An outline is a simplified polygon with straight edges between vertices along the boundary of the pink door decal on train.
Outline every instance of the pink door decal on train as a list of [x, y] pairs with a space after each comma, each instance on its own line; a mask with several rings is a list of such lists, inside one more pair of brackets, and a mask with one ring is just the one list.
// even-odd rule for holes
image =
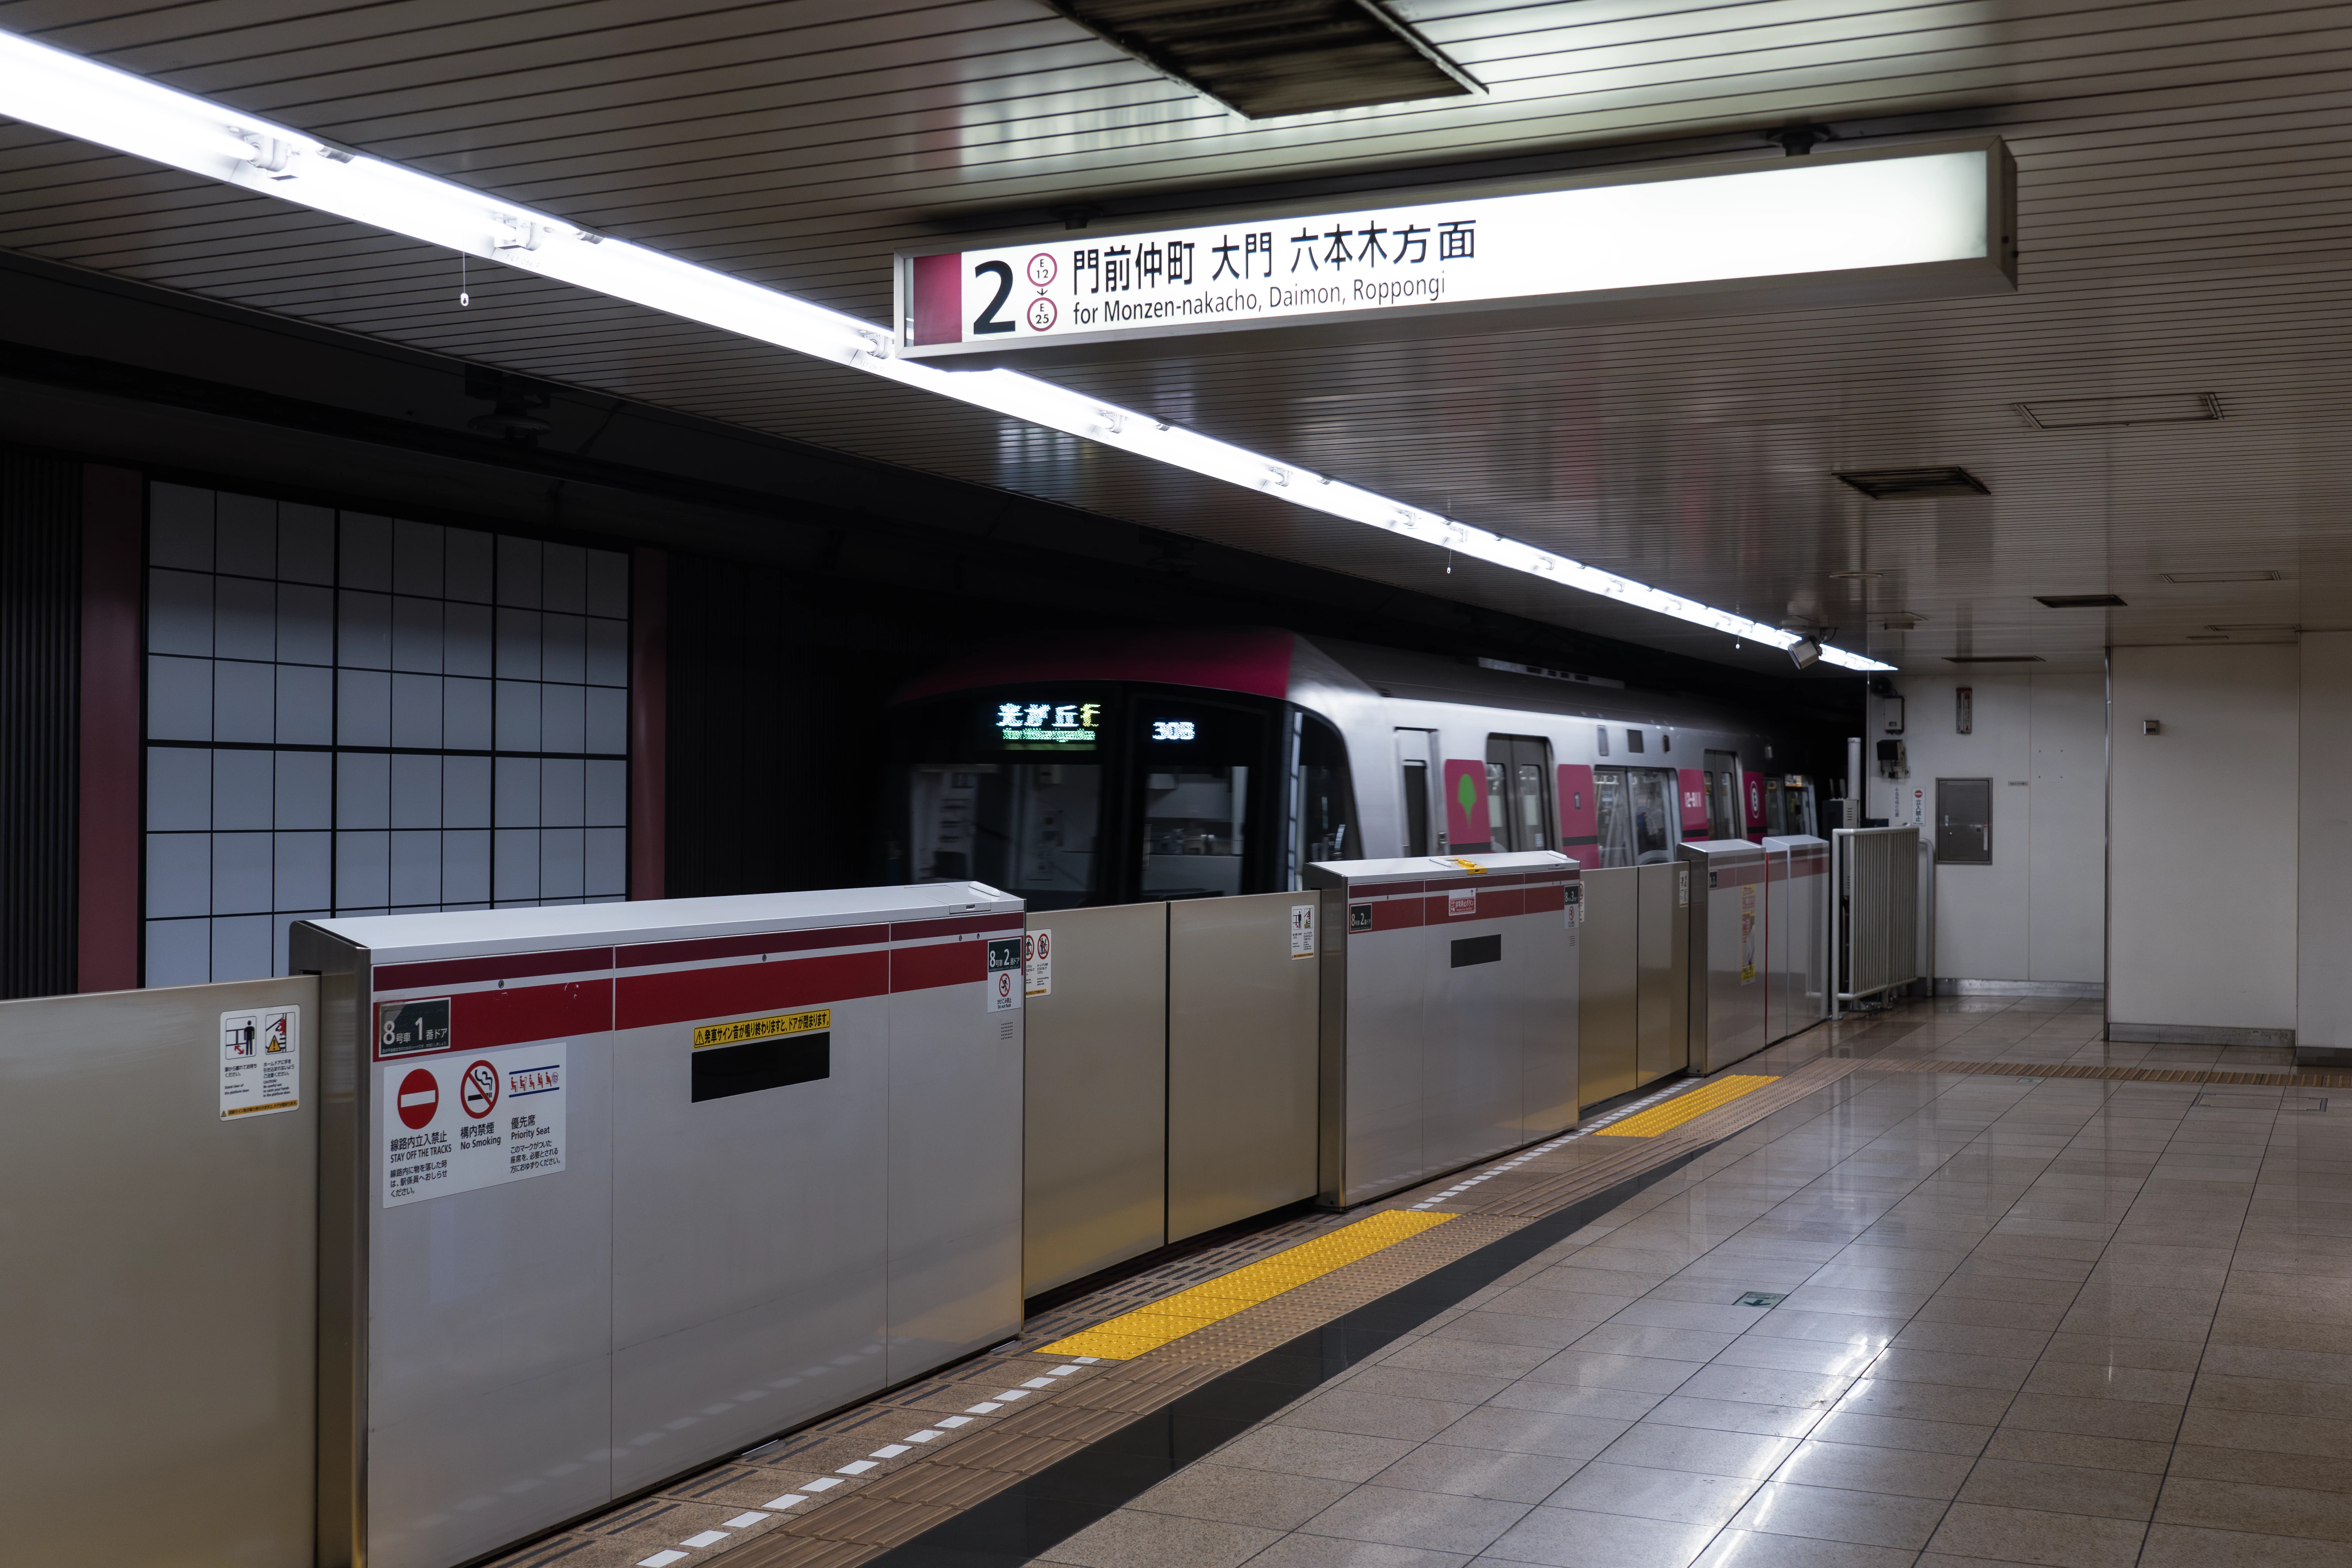
[[1444, 784], [1448, 847], [1454, 853], [1490, 852], [1492, 837], [1487, 795], [1486, 765], [1481, 761], [1448, 760], [1444, 763]]

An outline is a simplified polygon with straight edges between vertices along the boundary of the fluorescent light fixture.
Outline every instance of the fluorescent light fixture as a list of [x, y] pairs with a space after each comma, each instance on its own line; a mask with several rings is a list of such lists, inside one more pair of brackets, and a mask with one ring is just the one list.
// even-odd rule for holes
[[[823, 359], [1262, 492], [1308, 508], [1769, 647], [1789, 649], [1797, 636], [1311, 472], [1013, 371], [953, 372], [898, 358], [894, 336], [870, 323], [388, 162], [9, 33], [0, 31], [0, 114], [180, 169]], [[1827, 647], [1821, 658], [1851, 670], [1881, 671], [1895, 667]]]

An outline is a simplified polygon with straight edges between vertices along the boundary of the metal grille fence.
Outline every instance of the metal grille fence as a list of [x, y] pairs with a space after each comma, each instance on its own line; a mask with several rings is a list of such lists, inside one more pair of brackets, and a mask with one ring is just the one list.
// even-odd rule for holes
[[1846, 1004], [1874, 996], [1921, 978], [1919, 834], [1916, 826], [1833, 830], [1832, 836], [1837, 906], [1833, 913], [1832, 952], [1837, 966], [1837, 1001]]

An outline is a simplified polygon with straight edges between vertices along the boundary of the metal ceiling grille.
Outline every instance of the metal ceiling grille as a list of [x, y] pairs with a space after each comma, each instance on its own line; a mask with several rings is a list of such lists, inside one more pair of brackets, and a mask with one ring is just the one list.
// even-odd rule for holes
[[1327, 110], [1473, 95], [1479, 85], [1372, 0], [1245, 0], [1239, 4], [1202, 5], [1194, 0], [1050, 0], [1057, 10], [1134, 56], [1254, 120]]

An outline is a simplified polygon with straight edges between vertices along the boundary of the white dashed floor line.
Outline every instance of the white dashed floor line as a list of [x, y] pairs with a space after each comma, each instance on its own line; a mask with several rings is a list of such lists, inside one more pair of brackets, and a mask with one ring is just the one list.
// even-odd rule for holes
[[1051, 1388], [1064, 1379], [1098, 1363], [1097, 1357], [1076, 1357], [980, 1404], [968, 1407], [965, 1414], [939, 1418], [933, 1424], [873, 1451], [869, 1457], [840, 1466], [834, 1476], [812, 1480], [794, 1492], [784, 1493], [762, 1505], [761, 1510], [747, 1510], [724, 1521], [724, 1528], [707, 1529], [682, 1541], [677, 1547], [663, 1549], [638, 1562], [635, 1568], [665, 1568], [688, 1560], [693, 1552], [713, 1548], [734, 1539], [733, 1532], [765, 1523], [774, 1514], [822, 1499], [812, 1496], [843, 1485], [840, 1476], [858, 1476], [880, 1467], [879, 1462], [912, 1452], [911, 1446], [930, 1443], [971, 1422], [972, 1416], [992, 1413], [1007, 1404], [1028, 1397], [1032, 1391]]
[[1407, 1206], [1407, 1212], [1428, 1210], [1446, 1202], [1475, 1185], [1571, 1142], [1700, 1085], [1703, 1080], [1691, 1078], [1630, 1103], [1518, 1153], [1515, 1158], [1496, 1164], [1421, 1202]]

